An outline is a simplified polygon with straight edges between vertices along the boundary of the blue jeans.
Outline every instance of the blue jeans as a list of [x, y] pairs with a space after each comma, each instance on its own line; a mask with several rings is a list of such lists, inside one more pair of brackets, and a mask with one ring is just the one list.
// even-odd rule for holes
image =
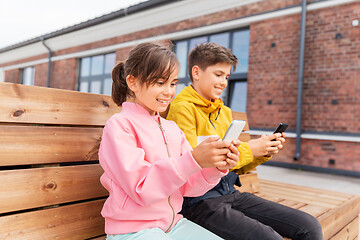
[[206, 240], [220, 240], [222, 239], [209, 231], [198, 225], [184, 218], [179, 221], [169, 233], [165, 233], [164, 231], [159, 228], [154, 228], [142, 230], [138, 232], [133, 233], [112, 235], [107, 235], [106, 240], [142, 240], [140, 239], [147, 240]]
[[193, 206], [182, 210], [182, 214], [188, 219], [196, 223], [213, 232], [224, 239], [233, 240], [284, 240], [281, 236], [297, 240], [321, 240], [323, 239], [321, 226], [317, 219], [310, 215], [302, 211], [295, 209], [261, 198], [249, 193], [242, 193], [236, 191], [232, 194], [204, 200]]

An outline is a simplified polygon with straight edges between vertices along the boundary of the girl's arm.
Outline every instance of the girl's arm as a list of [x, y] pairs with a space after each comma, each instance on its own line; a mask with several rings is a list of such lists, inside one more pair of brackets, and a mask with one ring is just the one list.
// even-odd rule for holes
[[[191, 175], [186, 182], [181, 188], [182, 195], [190, 197], [200, 196], [204, 194], [216, 185], [220, 181], [221, 177], [225, 176], [228, 172], [228, 170], [219, 171], [216, 167], [212, 168], [203, 168], [202, 170]], [[181, 135], [182, 143], [181, 141], [182, 151], [181, 149], [182, 154], [192, 150], [192, 148], [186, 138], [183, 131]]]
[[[102, 178], [103, 185], [107, 188], [111, 188], [111, 184], [115, 184], [121, 187], [126, 193], [131, 198], [140, 205], [147, 205], [165, 198], [169, 196], [185, 184], [190, 176], [201, 171], [201, 167], [197, 164], [188, 148], [180, 158], [168, 158], [160, 159], [151, 165], [146, 159], [146, 155], [152, 153], [145, 153], [144, 149], [137, 147], [137, 140], [131, 127], [123, 120], [114, 118], [109, 120], [104, 130], [99, 155], [100, 163], [104, 170], [107, 178]], [[206, 179], [200, 176], [196, 179], [201, 182], [202, 188], [207, 185], [207, 189], [211, 188], [206, 184], [213, 181], [215, 185], [219, 179], [216, 176], [214, 181], [211, 173]], [[218, 170], [217, 176], [222, 173]], [[110, 182], [105, 179], [111, 179]]]

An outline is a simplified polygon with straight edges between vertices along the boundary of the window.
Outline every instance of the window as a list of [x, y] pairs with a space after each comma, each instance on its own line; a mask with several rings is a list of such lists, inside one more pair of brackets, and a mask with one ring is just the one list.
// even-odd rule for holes
[[112, 81], [111, 72], [115, 64], [116, 57], [115, 53], [109, 53], [109, 54], [93, 56], [80, 59], [79, 79], [78, 90], [82, 92], [87, 92], [99, 94], [111, 95]]
[[23, 69], [22, 68], [21, 75], [21, 84], [28, 85], [34, 85], [35, 75], [35, 71], [34, 67], [28, 67]]
[[247, 86], [247, 78], [249, 54], [249, 29], [240, 29], [237, 30], [212, 34], [204, 36], [200, 36], [183, 40], [175, 41], [175, 52], [179, 60], [181, 67], [179, 73], [179, 83], [177, 87], [177, 93], [181, 91], [186, 86], [191, 84], [190, 78], [188, 74], [187, 64], [189, 51], [200, 43], [209, 42], [214, 42], [227, 48], [231, 48], [233, 53], [237, 56], [239, 63], [236, 69], [231, 75], [229, 79], [229, 83], [227, 89], [222, 93], [221, 97], [225, 104], [235, 111], [246, 112]]

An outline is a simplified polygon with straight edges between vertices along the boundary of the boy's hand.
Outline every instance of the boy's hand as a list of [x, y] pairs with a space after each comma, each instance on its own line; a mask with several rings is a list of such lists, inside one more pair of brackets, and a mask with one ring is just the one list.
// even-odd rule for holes
[[217, 167], [220, 170], [225, 170], [230, 169], [236, 166], [239, 160], [239, 154], [240, 154], [238, 150], [239, 144], [240, 146], [240, 141], [238, 140], [234, 140], [230, 146], [229, 148], [230, 152], [227, 153], [226, 164], [225, 166]]
[[285, 141], [285, 134], [283, 133], [275, 133], [277, 134], [273, 134], [266, 136], [263, 135], [259, 138], [248, 141], [251, 150], [254, 157], [269, 156], [276, 155], [279, 151], [279, 150], [283, 148], [283, 145], [282, 145]]
[[197, 162], [202, 168], [220, 167], [224, 167], [228, 164], [226, 160], [228, 157], [227, 155], [230, 151], [229, 146], [230, 148], [230, 144], [223, 141], [218, 141], [220, 137], [209, 137], [209, 138], [200, 143], [200, 144], [193, 149], [192, 154], [194, 158]]

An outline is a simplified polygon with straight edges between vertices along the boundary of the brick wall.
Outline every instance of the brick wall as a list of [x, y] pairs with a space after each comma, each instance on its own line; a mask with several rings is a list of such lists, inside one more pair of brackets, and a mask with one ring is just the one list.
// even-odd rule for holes
[[20, 83], [20, 76], [21, 72], [20, 69], [13, 69], [15, 70], [11, 70], [5, 71], [5, 82], [16, 83]]
[[305, 69], [304, 76], [303, 126], [306, 131], [314, 131], [356, 133], [360, 133], [360, 34], [360, 26], [356, 27], [352, 26], [352, 20], [360, 17], [360, 4], [350, 4], [339, 7], [335, 7], [324, 10], [309, 13], [307, 20], [306, 51]]
[[78, 60], [76, 59], [64, 59], [66, 60], [61, 60], [53, 62], [52, 65], [51, 78], [50, 83], [50, 87], [57, 88], [72, 90], [75, 90], [77, 87], [77, 70]]
[[[330, 132], [359, 134], [360, 124], [360, 27], [352, 26], [352, 20], [360, 17], [360, 4], [348, 4], [335, 7], [307, 12], [306, 32], [303, 101], [302, 130], [310, 132]], [[250, 52], [248, 82], [248, 116], [251, 127], [272, 129], [280, 122], [288, 122], [290, 130], [296, 130], [297, 89], [300, 27], [300, 15], [291, 15], [252, 24], [250, 28]], [[295, 152], [295, 139], [288, 138], [284, 149], [272, 161], [301, 164], [327, 168], [333, 168], [352, 171], [360, 171], [360, 143], [304, 139], [301, 140], [301, 158], [296, 163], [293, 159]], [[335, 38], [340, 32], [341, 38]], [[334, 164], [330, 164], [329, 160], [334, 160]]]
[[[270, 161], [273, 161], [287, 163], [293, 163], [317, 167], [336, 169], [351, 171], [355, 171], [360, 172], [360, 143], [336, 141], [315, 140], [309, 139], [302, 139], [301, 150], [301, 157], [298, 161], [294, 161], [296, 143], [294, 138], [287, 138], [283, 148], [280, 153], [274, 156]], [[334, 164], [331, 164], [333, 159]]]

